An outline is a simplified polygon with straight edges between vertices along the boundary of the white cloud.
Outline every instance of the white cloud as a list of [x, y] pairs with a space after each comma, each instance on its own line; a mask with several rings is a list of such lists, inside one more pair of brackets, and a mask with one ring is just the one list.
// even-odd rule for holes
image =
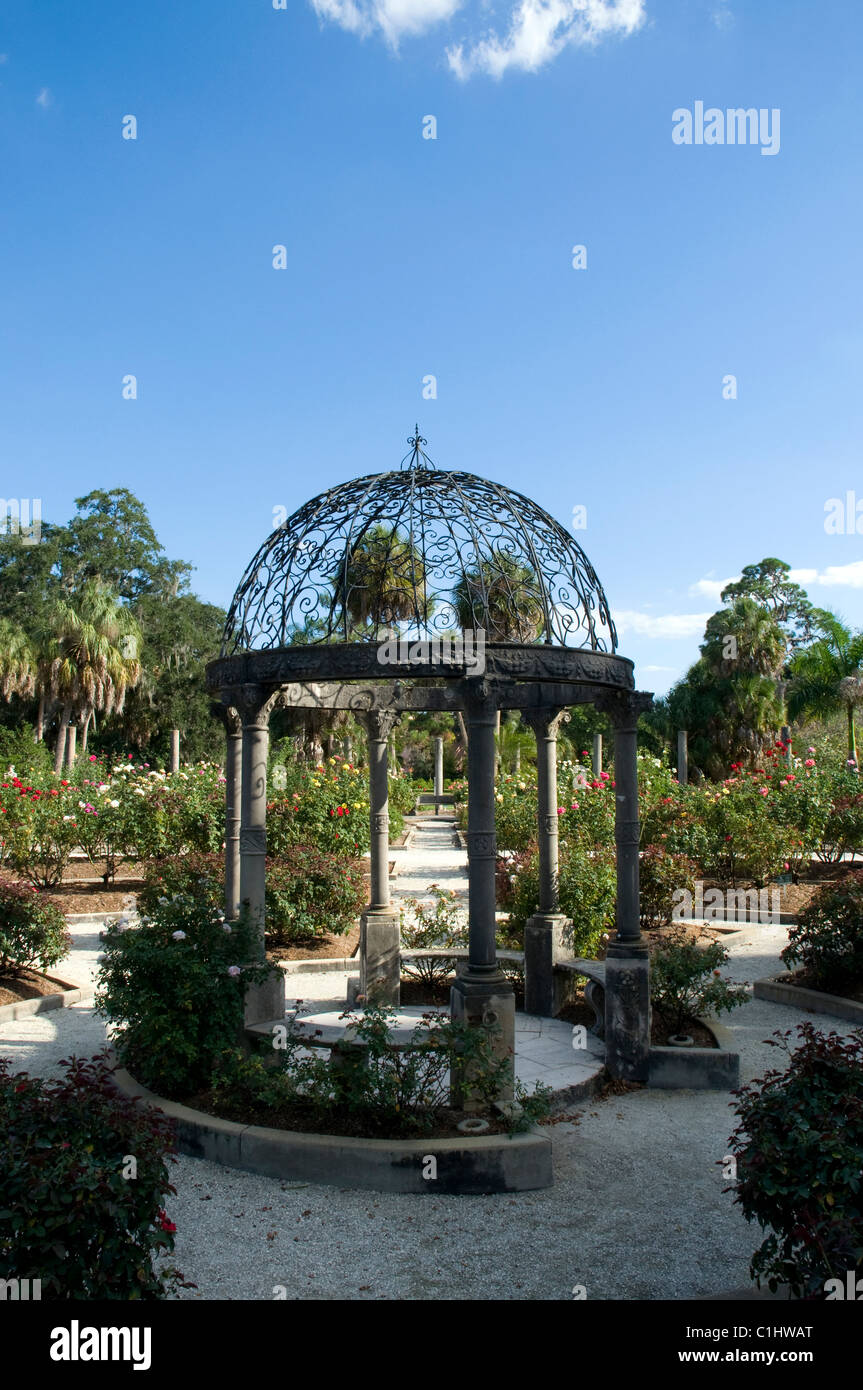
[[704, 630], [711, 613], [651, 615], [630, 610], [613, 611], [612, 617], [620, 637], [628, 632], [634, 635], [655, 638], [685, 639], [703, 636]]
[[735, 575], [722, 580], [714, 580], [710, 578], [701, 579], [690, 586], [689, 591], [690, 596], [703, 596], [720, 601], [722, 591], [728, 585], [740, 579], [741, 575]]
[[811, 569], [792, 569], [789, 576], [793, 581], [802, 585], [810, 585], [814, 584], [829, 587], [841, 586], [858, 589], [863, 587], [863, 559], [840, 566], [828, 566], [822, 571]]
[[[571, 44], [590, 45], [612, 36], [628, 36], [640, 28], [645, 18], [645, 0], [309, 0], [319, 17], [363, 37], [380, 32], [394, 49], [403, 37], [417, 36], [454, 19], [460, 12], [464, 14], [467, 32], [445, 50], [451, 70], [460, 80], [480, 71], [498, 78], [509, 69], [535, 72]], [[500, 14], [502, 25], [494, 27], [495, 15]]]
[[715, 26], [719, 29], [726, 29], [734, 24], [734, 16], [728, 7], [728, 0], [719, 0], [719, 2], [713, 11], [711, 17]]
[[365, 36], [379, 30], [392, 45], [397, 46], [400, 37], [419, 35], [438, 24], [449, 20], [462, 6], [465, 0], [310, 0], [320, 17], [338, 24], [346, 30]]
[[569, 44], [590, 45], [612, 35], [628, 36], [640, 27], [645, 17], [644, 0], [518, 0], [511, 12], [508, 32], [502, 40], [494, 29], [486, 37], [474, 43], [460, 43], [447, 49], [450, 68], [462, 81], [478, 70], [499, 79], [509, 68], [534, 72], [553, 59]]
[[39, 92], [36, 98], [36, 103], [44, 109], [48, 107], [51, 103], [52, 98], [49, 89], [43, 87]]

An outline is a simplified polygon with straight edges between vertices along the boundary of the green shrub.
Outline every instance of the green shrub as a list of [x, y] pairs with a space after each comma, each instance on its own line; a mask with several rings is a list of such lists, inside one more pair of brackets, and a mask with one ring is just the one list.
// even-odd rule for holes
[[71, 949], [72, 941], [62, 912], [29, 884], [0, 883], [0, 975], [16, 975], [28, 969], [48, 970], [65, 958]]
[[651, 1003], [675, 1033], [682, 1033], [688, 1020], [704, 1015], [716, 1015], [746, 1003], [749, 996], [745, 985], [730, 983], [721, 977], [719, 967], [727, 961], [729, 952], [721, 943], [705, 935], [695, 939], [691, 938], [683, 927], [677, 926], [669, 929], [664, 939], [653, 953], [650, 962], [650, 985]]
[[658, 929], [671, 921], [675, 891], [685, 890], [694, 896], [696, 865], [684, 855], [673, 854], [656, 845], [649, 845], [640, 855], [639, 867], [640, 889], [640, 918], [642, 931]]
[[225, 863], [223, 854], [193, 852], [184, 855], [158, 858], [147, 863], [144, 870], [144, 886], [137, 895], [138, 910], [144, 915], [151, 915], [159, 908], [161, 899], [170, 899], [177, 895], [189, 895], [198, 903], [209, 906], [217, 914], [224, 906]]
[[221, 914], [188, 893], [160, 901], [144, 918], [140, 927], [130, 929], [123, 920], [112, 922], [103, 933], [104, 951], [99, 970], [96, 1007], [114, 1028], [113, 1043], [122, 1062], [142, 1084], [167, 1097], [187, 1095], [208, 1084], [215, 1059], [224, 1048], [233, 1044], [242, 1026], [244, 986], [265, 980], [275, 967], [256, 962], [257, 935], [253, 925], [244, 920], [227, 925]]
[[62, 785], [44, 790], [16, 777], [2, 784], [2, 826], [5, 858], [11, 868], [37, 887], [51, 889], [61, 882], [72, 852], [78, 841], [77, 822], [82, 813], [77, 806], [77, 798], [72, 802]]
[[[42, 1299], [83, 1300], [152, 1300], [173, 1292], [182, 1277], [176, 1269], [154, 1267], [154, 1258], [173, 1251], [175, 1225], [168, 1219], [162, 1203], [176, 1191], [169, 1181], [166, 1158], [173, 1146], [171, 1123], [159, 1112], [119, 1096], [104, 1057], [88, 1061], [76, 1059], [63, 1063], [65, 1076], [48, 1079], [10, 1073], [8, 1059], [0, 1062], [0, 1278], [40, 1279]], [[130, 1175], [129, 1158], [135, 1161], [134, 1181]]]
[[[463, 910], [459, 907], [454, 890], [446, 890], [433, 883], [426, 891], [431, 895], [431, 902], [412, 898], [404, 900], [401, 909], [401, 944], [404, 949], [421, 950], [459, 950], [467, 947], [467, 927]], [[422, 957], [413, 960], [403, 959], [402, 970], [404, 974], [430, 985], [447, 976], [453, 968], [454, 956]]]
[[701, 813], [707, 839], [702, 866], [707, 875], [715, 877], [718, 882], [734, 885], [739, 877], [751, 877], [758, 888], [764, 886], [770, 878], [782, 872], [794, 848], [792, 842], [796, 837], [788, 825], [781, 823], [776, 814], [777, 804], [768, 779], [762, 780], [756, 775], [743, 784], [706, 789], [701, 795]]
[[789, 942], [780, 955], [787, 966], [799, 965], [817, 986], [827, 989], [858, 985], [863, 979], [863, 870], [850, 870], [837, 881], [822, 886], [799, 916], [797, 923], [789, 929]]
[[[567, 948], [571, 947], [573, 954], [587, 957], [596, 951], [602, 935], [613, 925], [616, 899], [616, 880], [614, 854], [606, 850], [591, 851], [581, 840], [571, 839], [560, 845], [559, 888], [559, 910], [572, 921], [572, 933], [567, 935]], [[535, 850], [515, 872], [516, 881], [513, 887], [513, 905], [509, 920], [509, 931], [522, 931], [528, 919], [539, 910], [539, 853]]]
[[10, 768], [14, 768], [15, 774], [24, 780], [40, 784], [50, 782], [53, 772], [53, 755], [44, 741], [36, 742], [34, 729], [28, 725], [21, 725], [14, 728], [0, 728], [0, 773], [4, 778]]
[[[536, 843], [538, 831], [537, 810], [537, 794], [535, 785], [507, 776], [498, 783], [495, 799], [495, 820], [497, 843], [500, 849], [518, 852], [525, 850]], [[465, 815], [467, 805], [465, 800]]]
[[274, 945], [287, 945], [326, 934], [341, 935], [352, 929], [367, 900], [362, 864], [359, 860], [305, 846], [296, 846], [284, 852], [282, 858], [266, 860], [266, 929], [268, 937]]
[[774, 1069], [735, 1092], [739, 1125], [729, 1141], [738, 1163], [735, 1199], [747, 1220], [769, 1232], [751, 1261], [750, 1274], [760, 1284], [765, 1279], [772, 1292], [783, 1282], [797, 1298], [825, 1298], [827, 1279], [840, 1279], [844, 1290], [847, 1271], [863, 1274], [863, 1033], [859, 1028], [844, 1039], [832, 1031], [825, 1035], [809, 1022], [797, 1026], [800, 1045], [792, 1053], [789, 1041], [792, 1032], [777, 1033], [770, 1045], [782, 1048], [790, 1060], [787, 1072]]
[[[285, 946], [326, 934], [343, 935], [353, 926], [367, 899], [362, 865], [358, 860], [304, 846], [291, 846], [284, 849], [280, 858], [267, 858], [265, 908], [267, 937], [272, 945]], [[159, 859], [145, 869], [145, 887], [139, 895], [139, 907], [146, 912], [152, 912], [162, 897], [185, 894], [218, 912], [224, 903], [224, 857], [219, 854], [190, 853], [179, 858]]]

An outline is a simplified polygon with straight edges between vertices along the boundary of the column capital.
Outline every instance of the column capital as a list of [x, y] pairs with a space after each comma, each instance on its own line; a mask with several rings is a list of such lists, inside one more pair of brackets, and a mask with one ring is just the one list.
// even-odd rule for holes
[[541, 708], [523, 710], [521, 716], [522, 722], [528, 725], [532, 728], [537, 739], [556, 739], [562, 725], [569, 722], [571, 717], [567, 709], [559, 707]]
[[279, 690], [273, 691], [256, 684], [246, 684], [234, 691], [233, 704], [244, 728], [268, 729], [270, 716], [277, 704], [281, 694]]
[[354, 716], [365, 729], [370, 740], [382, 742], [386, 742], [398, 724], [401, 717], [401, 712], [396, 710], [368, 710], [366, 711], [354, 711]]
[[647, 692], [606, 690], [596, 695], [593, 702], [596, 708], [608, 716], [616, 730], [633, 729], [637, 726], [639, 716], [651, 707], [653, 700], [653, 694]]
[[467, 719], [471, 722], [496, 722], [497, 714], [500, 707], [499, 691], [496, 683], [485, 676], [467, 679], [462, 682], [462, 689], [465, 701]]
[[240, 736], [242, 729], [242, 723], [240, 715], [237, 709], [234, 705], [212, 700], [210, 704], [210, 712], [223, 726], [228, 736]]

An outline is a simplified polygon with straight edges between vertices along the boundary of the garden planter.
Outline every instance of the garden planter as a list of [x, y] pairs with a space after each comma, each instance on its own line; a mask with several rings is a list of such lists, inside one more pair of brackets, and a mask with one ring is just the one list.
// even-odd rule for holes
[[739, 1084], [740, 1058], [738, 1053], [731, 1050], [732, 1036], [725, 1027], [713, 1019], [700, 1018], [696, 1021], [709, 1030], [719, 1045], [715, 1048], [665, 1045], [650, 1047], [648, 1086], [662, 1089], [684, 1089], [734, 1090]]
[[[185, 1154], [265, 1176], [385, 1192], [479, 1195], [546, 1188], [553, 1182], [551, 1137], [537, 1127], [511, 1138], [504, 1134], [464, 1135], [460, 1138], [383, 1140], [289, 1131], [243, 1124], [215, 1117], [181, 1104], [159, 1098], [135, 1081], [129, 1073], [119, 1068], [114, 1073], [114, 1080], [123, 1095], [137, 1098], [159, 1109], [175, 1122], [178, 1147]], [[429, 1157], [436, 1159], [436, 1180], [430, 1181]]]

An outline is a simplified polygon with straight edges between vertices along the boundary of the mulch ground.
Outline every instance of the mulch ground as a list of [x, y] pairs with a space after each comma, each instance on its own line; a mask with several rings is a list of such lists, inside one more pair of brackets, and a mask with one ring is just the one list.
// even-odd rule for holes
[[267, 949], [267, 958], [272, 961], [293, 960], [351, 958], [359, 948], [360, 927], [358, 922], [350, 931], [342, 935], [333, 935], [327, 934], [287, 947], [274, 946]]
[[30, 970], [25, 970], [13, 976], [0, 974], [0, 1006], [25, 1000], [63, 993], [64, 987], [57, 982]]
[[[76, 914], [102, 912], [121, 912], [124, 898], [139, 891], [144, 885], [143, 875], [144, 863], [131, 862], [120, 865], [115, 882], [106, 888], [103, 876], [106, 867], [104, 861], [97, 861], [93, 864], [85, 860], [73, 860], [68, 866], [61, 884], [46, 892], [45, 896], [59, 907], [64, 914]], [[21, 881], [21, 875], [0, 868], [0, 881]]]
[[[311, 1133], [322, 1133], [350, 1137], [390, 1139], [413, 1139], [470, 1138], [458, 1131], [457, 1124], [465, 1118], [464, 1112], [442, 1107], [435, 1112], [429, 1124], [414, 1127], [390, 1118], [378, 1118], [367, 1112], [362, 1114], [329, 1106], [325, 1111], [298, 1103], [277, 1107], [265, 1107], [253, 1104], [218, 1103], [210, 1092], [203, 1092], [182, 1102], [211, 1115], [244, 1124]], [[507, 1133], [509, 1126], [503, 1117], [484, 1115], [489, 1125], [488, 1134]]]

